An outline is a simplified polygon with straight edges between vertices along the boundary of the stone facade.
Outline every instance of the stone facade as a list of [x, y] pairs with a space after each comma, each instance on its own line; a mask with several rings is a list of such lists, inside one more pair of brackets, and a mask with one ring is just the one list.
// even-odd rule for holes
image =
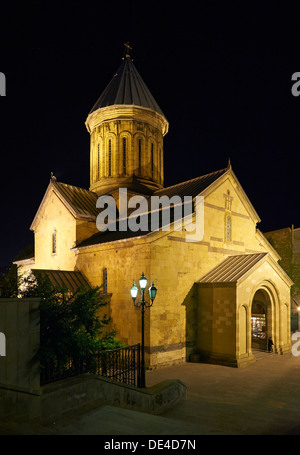
[[[83, 193], [64, 184], [56, 185], [51, 182], [32, 225], [35, 235], [35, 265], [31, 268], [80, 271], [93, 286], [101, 285], [106, 276], [105, 290], [110, 297], [110, 313], [119, 338], [127, 344], [135, 344], [141, 341], [141, 312], [133, 305], [130, 294], [131, 285], [144, 273], [149, 280], [154, 282], [158, 290], [153, 306], [145, 312], [145, 330], [146, 365], [154, 367], [203, 358], [235, 366], [241, 366], [253, 361], [251, 334], [251, 319], [254, 296], [263, 295], [265, 315], [268, 321], [268, 335], [273, 336], [276, 353], [286, 352], [290, 345], [290, 330], [287, 322], [290, 316], [289, 292], [292, 282], [278, 264], [280, 257], [265, 237], [257, 228], [260, 219], [229, 164], [227, 168], [169, 188], [163, 189], [163, 137], [168, 129], [168, 122], [161, 113], [148, 107], [128, 105], [101, 106], [89, 114], [86, 124], [91, 137], [91, 159], [90, 190]], [[81, 198], [96, 205], [95, 195], [108, 194], [114, 195], [118, 206], [117, 194], [118, 188], [128, 188], [128, 195], [192, 195], [195, 202], [197, 196], [204, 198], [204, 208], [202, 213], [203, 237], [191, 242], [186, 230], [178, 230], [173, 222], [169, 229], [119, 236], [114, 233], [97, 234], [96, 216], [92, 208], [89, 216], [80, 205]], [[232, 282], [230, 277], [220, 285], [212, 280], [209, 284], [202, 283], [200, 279], [228, 258], [238, 256], [245, 258], [263, 253], [258, 265], [249, 269], [240, 281]], [[53, 236], [55, 232], [56, 249], [53, 253]], [[199, 214], [194, 210], [194, 222]], [[126, 149], [122, 150], [124, 138]]]
[[[153, 306], [146, 313], [146, 331], [145, 342], [147, 349], [147, 363], [152, 366], [189, 360], [191, 354], [197, 351], [200, 345], [198, 341], [201, 330], [205, 333], [208, 329], [204, 306], [210, 304], [210, 311], [216, 312], [208, 301], [201, 293], [209, 291], [199, 290], [195, 284], [198, 279], [230, 255], [242, 255], [261, 252], [267, 252], [276, 265], [279, 257], [276, 252], [256, 227], [256, 215], [244, 194], [231, 168], [228, 168], [227, 173], [205, 192], [204, 213], [204, 238], [197, 242], [187, 242], [185, 232], [156, 232], [130, 239], [121, 240], [85, 247], [75, 248], [76, 266], [94, 285], [101, 283], [103, 269], [107, 270], [107, 289], [111, 296], [111, 315], [122, 340], [130, 345], [140, 341], [140, 311], [133, 307], [129, 292], [132, 282], [137, 280], [143, 271], [147, 277], [155, 282], [158, 292]], [[245, 297], [250, 288], [239, 286], [239, 297], [237, 301], [237, 290], [225, 287], [219, 290], [220, 296], [215, 299], [225, 302], [218, 306], [221, 315], [218, 324], [212, 329], [221, 334], [218, 348], [214, 344], [214, 349], [223, 352], [227, 343], [234, 355], [244, 356], [244, 361], [252, 359], [250, 335], [251, 331], [250, 325], [252, 299], [249, 295]], [[278, 289], [278, 297], [289, 313], [289, 287], [291, 283], [283, 272], [284, 281], [279, 266], [276, 274], [269, 277]], [[247, 311], [247, 335], [237, 331], [236, 320], [241, 300]], [[289, 331], [288, 326], [284, 330], [275, 334], [275, 327], [272, 333], [278, 347], [278, 352], [288, 345]], [[230, 239], [226, 239], [226, 217], [229, 213], [232, 218], [232, 231]], [[258, 290], [264, 279], [257, 277], [253, 280]], [[226, 197], [230, 194], [232, 206], [226, 208]], [[261, 268], [259, 274], [266, 278], [265, 271]], [[227, 298], [226, 294], [234, 292], [232, 296]]]
[[145, 189], [149, 187], [153, 189], [163, 187], [163, 136], [167, 131], [167, 122], [159, 115], [149, 110], [130, 106], [111, 106], [89, 115], [86, 123], [91, 135], [90, 168], [91, 172], [90, 177], [90, 190], [95, 191], [99, 194], [104, 194], [118, 187], [125, 187], [137, 191], [138, 184]]
[[300, 328], [300, 316], [298, 308], [300, 307], [300, 228], [294, 228], [293, 225], [290, 229], [289, 227], [268, 232], [264, 234], [269, 241], [278, 252], [280, 256], [279, 264], [291, 278], [293, 282], [293, 285], [291, 289], [291, 295], [292, 299], [291, 306], [291, 331], [298, 331]]

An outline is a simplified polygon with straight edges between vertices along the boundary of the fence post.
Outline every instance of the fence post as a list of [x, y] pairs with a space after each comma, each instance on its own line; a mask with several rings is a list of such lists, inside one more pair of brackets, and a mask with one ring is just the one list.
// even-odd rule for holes
[[137, 346], [137, 387], [141, 387], [141, 371], [140, 354], [140, 342]]

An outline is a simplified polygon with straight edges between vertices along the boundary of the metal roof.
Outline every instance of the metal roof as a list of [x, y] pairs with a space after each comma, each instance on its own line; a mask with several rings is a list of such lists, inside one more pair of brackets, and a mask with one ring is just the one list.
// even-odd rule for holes
[[113, 105], [135, 105], [151, 109], [164, 116], [162, 111], [149, 90], [130, 58], [125, 58], [112, 79], [103, 92], [91, 110], [90, 114], [100, 108]]
[[75, 213], [76, 216], [89, 217], [94, 218], [98, 215], [99, 211], [96, 207], [96, 202], [98, 198], [97, 194], [91, 191], [78, 187], [70, 185], [55, 181], [51, 181], [54, 187], [68, 204]]
[[[180, 197], [183, 202], [184, 196], [192, 196], [193, 198], [199, 194], [227, 171], [227, 168], [190, 180], [170, 187], [159, 190], [153, 193], [154, 196], [161, 196], [165, 195], [170, 198], [175, 195], [181, 196]], [[118, 240], [122, 240], [145, 235], [151, 232], [150, 218], [149, 216], [148, 225], [148, 230], [133, 232], [129, 230], [125, 231], [112, 231], [98, 232], [77, 245], [78, 248], [90, 246]], [[170, 224], [176, 219], [173, 206], [170, 207]], [[163, 225], [162, 210], [159, 214], [159, 223], [160, 229]], [[146, 213], [150, 216], [151, 212], [150, 198], [148, 199], [149, 212]], [[128, 210], [127, 214], [128, 216], [136, 209]]]
[[264, 258], [268, 253], [257, 253], [255, 254], [251, 254], [231, 256], [228, 257], [218, 265], [199, 279], [197, 282], [200, 283], [232, 283], [236, 282], [241, 278]]
[[70, 292], [74, 292], [80, 288], [84, 286], [90, 289], [91, 287], [89, 283], [82, 273], [77, 271], [48, 270], [38, 269], [32, 269], [33, 274], [36, 272], [43, 277], [47, 276], [50, 280], [51, 283], [55, 289], [60, 289], [66, 287]]
[[169, 187], [158, 190], [153, 194], [156, 196], [160, 196], [165, 195], [169, 197], [176, 195], [180, 196], [182, 198], [185, 196], [192, 196], [193, 198], [197, 196], [216, 180], [226, 172], [229, 168], [225, 168], [220, 170], [180, 183]]

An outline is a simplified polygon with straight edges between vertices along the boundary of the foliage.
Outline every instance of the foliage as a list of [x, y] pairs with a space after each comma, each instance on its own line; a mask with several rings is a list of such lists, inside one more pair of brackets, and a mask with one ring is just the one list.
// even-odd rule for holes
[[83, 358], [100, 350], [120, 347], [121, 343], [115, 339], [116, 332], [109, 329], [110, 320], [102, 310], [108, 303], [104, 298], [99, 287], [89, 289], [82, 287], [72, 294], [64, 287], [59, 289], [54, 289], [48, 277], [36, 272], [25, 279], [26, 286], [23, 292], [23, 297], [40, 297], [40, 331], [41, 335], [39, 355], [41, 366], [53, 367], [59, 365], [65, 365], [71, 358], [79, 362]]
[[0, 274], [0, 298], [11, 298], [18, 297], [18, 289], [19, 285], [18, 272], [18, 268], [16, 265], [12, 265], [7, 272], [7, 273]]

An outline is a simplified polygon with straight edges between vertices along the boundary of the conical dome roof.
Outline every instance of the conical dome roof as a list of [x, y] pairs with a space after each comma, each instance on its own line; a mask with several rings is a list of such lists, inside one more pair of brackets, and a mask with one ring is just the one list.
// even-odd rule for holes
[[148, 108], [160, 114], [165, 117], [162, 111], [135, 67], [131, 59], [126, 57], [118, 69], [116, 73], [91, 110], [89, 115], [98, 109], [114, 105], [133, 105]]

